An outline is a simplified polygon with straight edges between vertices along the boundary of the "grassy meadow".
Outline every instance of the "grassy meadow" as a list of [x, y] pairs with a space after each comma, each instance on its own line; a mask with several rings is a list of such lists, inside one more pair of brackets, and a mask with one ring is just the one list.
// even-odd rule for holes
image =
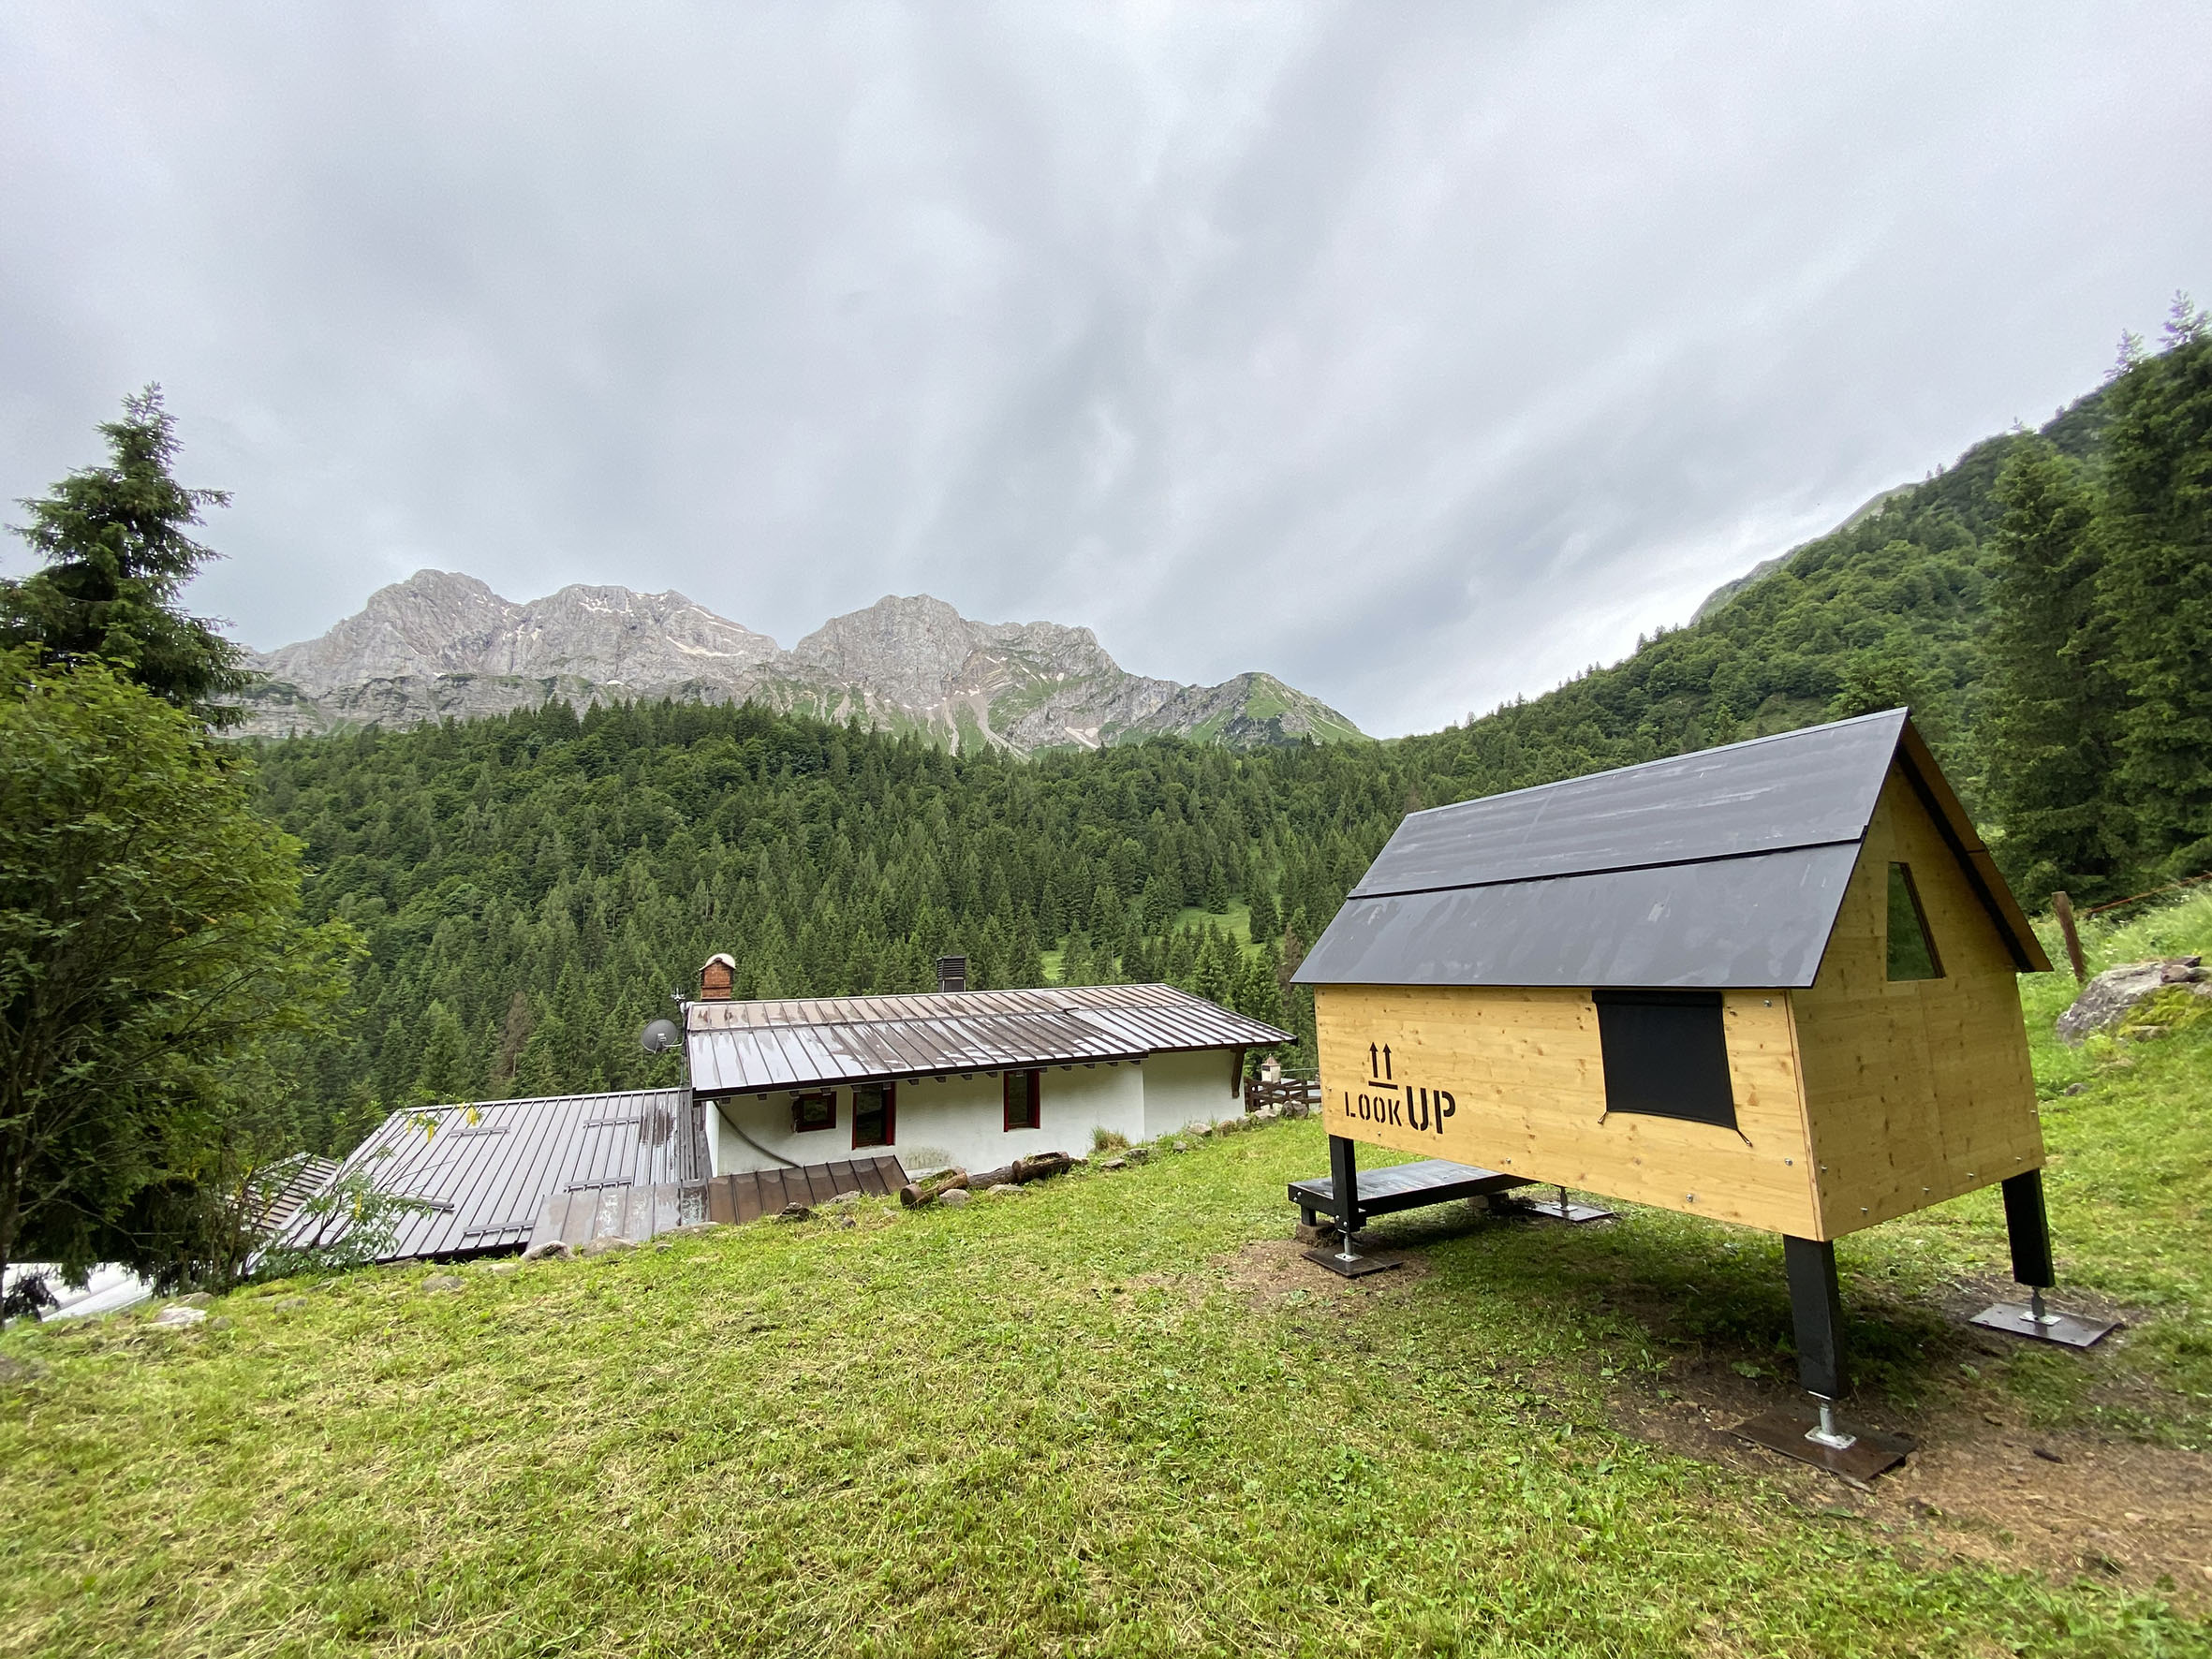
[[[460, 1290], [429, 1291], [429, 1265], [257, 1287], [215, 1303], [205, 1326], [157, 1333], [140, 1314], [7, 1330], [0, 1352], [0, 1652], [50, 1654], [2190, 1654], [2212, 1652], [2212, 1560], [2191, 1511], [2212, 1512], [2212, 1019], [2070, 1053], [2042, 1036], [2072, 989], [2065, 975], [2025, 980], [2046, 1115], [2062, 1304], [2123, 1312], [2129, 1329], [2090, 1355], [2032, 1350], [1965, 1328], [1961, 1317], [2010, 1285], [1994, 1192], [1857, 1236], [1841, 1248], [1860, 1380], [1852, 1416], [1921, 1434], [1924, 1454], [1866, 1492], [1735, 1445], [1724, 1420], [1794, 1393], [1778, 1241], [1661, 1211], [1580, 1229], [1453, 1208], [1379, 1224], [1408, 1268], [1347, 1285], [1298, 1259], [1283, 1182], [1326, 1167], [1317, 1123], [1272, 1123], [950, 1211], [867, 1202], [798, 1225], [765, 1223], [574, 1263], [459, 1267]], [[2101, 961], [2212, 942], [2212, 897], [2091, 938]]]

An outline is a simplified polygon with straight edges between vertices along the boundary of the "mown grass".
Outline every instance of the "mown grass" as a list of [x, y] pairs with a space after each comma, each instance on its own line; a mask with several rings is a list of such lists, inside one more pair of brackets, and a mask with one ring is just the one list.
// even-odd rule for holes
[[[851, 1224], [762, 1225], [582, 1263], [463, 1269], [459, 1294], [426, 1294], [430, 1268], [393, 1269], [227, 1299], [228, 1328], [158, 1335], [136, 1318], [8, 1331], [0, 1352], [44, 1371], [0, 1391], [0, 1649], [13, 1652], [900, 1653], [2159, 1654], [2212, 1652], [2212, 1631], [2152, 1595], [1980, 1565], [1795, 1499], [1746, 1464], [1680, 1458], [1615, 1432], [1609, 1401], [1622, 1388], [1656, 1387], [1687, 1347], [1783, 1375], [1790, 1328], [1777, 1247], [1762, 1236], [1648, 1211], [1599, 1229], [1402, 1220], [1432, 1271], [1364, 1282], [1347, 1298], [1253, 1298], [1223, 1266], [1287, 1230], [1283, 1182], [1324, 1167], [1319, 1126], [1286, 1123], [951, 1212], [863, 1205]], [[2131, 1309], [2125, 1411], [2077, 1382], [2115, 1364], [2024, 1350], [1979, 1379], [1962, 1374], [1950, 1341], [1960, 1299], [2005, 1276], [2001, 1218], [1980, 1196], [1848, 1241], [1845, 1285], [1867, 1389], [1933, 1411], [1960, 1390], [2010, 1389], [2047, 1415], [2192, 1445], [2205, 1431], [2208, 1035], [2206, 1025], [2157, 1041], [2038, 1056], [2050, 1112], [2053, 1211], [2068, 1285]], [[2033, 1024], [2044, 1029], [2068, 988], [2029, 981]]]

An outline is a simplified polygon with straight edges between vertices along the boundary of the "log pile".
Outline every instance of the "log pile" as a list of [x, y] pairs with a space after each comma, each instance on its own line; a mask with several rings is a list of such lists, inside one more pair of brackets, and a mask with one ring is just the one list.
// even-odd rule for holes
[[926, 1207], [951, 1190], [985, 1191], [998, 1185], [1022, 1185], [1065, 1173], [1081, 1161], [1063, 1152], [1050, 1152], [1019, 1158], [1010, 1165], [973, 1176], [957, 1167], [942, 1171], [923, 1181], [910, 1182], [899, 1191], [900, 1203], [908, 1208]]

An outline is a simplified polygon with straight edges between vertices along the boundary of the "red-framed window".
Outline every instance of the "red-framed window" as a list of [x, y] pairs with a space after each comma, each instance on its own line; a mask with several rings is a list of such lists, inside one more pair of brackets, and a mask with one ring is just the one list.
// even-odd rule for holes
[[854, 1149], [892, 1146], [895, 1140], [895, 1085], [890, 1082], [859, 1084], [854, 1090], [852, 1145]]
[[836, 1124], [836, 1095], [833, 1090], [795, 1094], [792, 1099], [792, 1129], [794, 1133], [833, 1129]]
[[1003, 1126], [1005, 1131], [1032, 1130], [1041, 1128], [1041, 1070], [1007, 1071], [1003, 1075]]

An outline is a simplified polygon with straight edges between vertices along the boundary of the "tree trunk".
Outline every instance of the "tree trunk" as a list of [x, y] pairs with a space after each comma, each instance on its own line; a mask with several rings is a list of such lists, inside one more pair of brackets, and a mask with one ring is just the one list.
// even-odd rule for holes
[[1078, 1160], [1064, 1152], [1051, 1152], [1019, 1158], [1011, 1164], [970, 1177], [966, 1184], [977, 1190], [985, 1190], [994, 1185], [1006, 1184], [1024, 1184], [1063, 1173], [1073, 1167]]
[[957, 1188], [967, 1188], [971, 1183], [966, 1171], [955, 1167], [920, 1182], [909, 1182], [899, 1190], [899, 1198], [904, 1207], [912, 1208], [925, 1206], [935, 1201], [942, 1193]]

